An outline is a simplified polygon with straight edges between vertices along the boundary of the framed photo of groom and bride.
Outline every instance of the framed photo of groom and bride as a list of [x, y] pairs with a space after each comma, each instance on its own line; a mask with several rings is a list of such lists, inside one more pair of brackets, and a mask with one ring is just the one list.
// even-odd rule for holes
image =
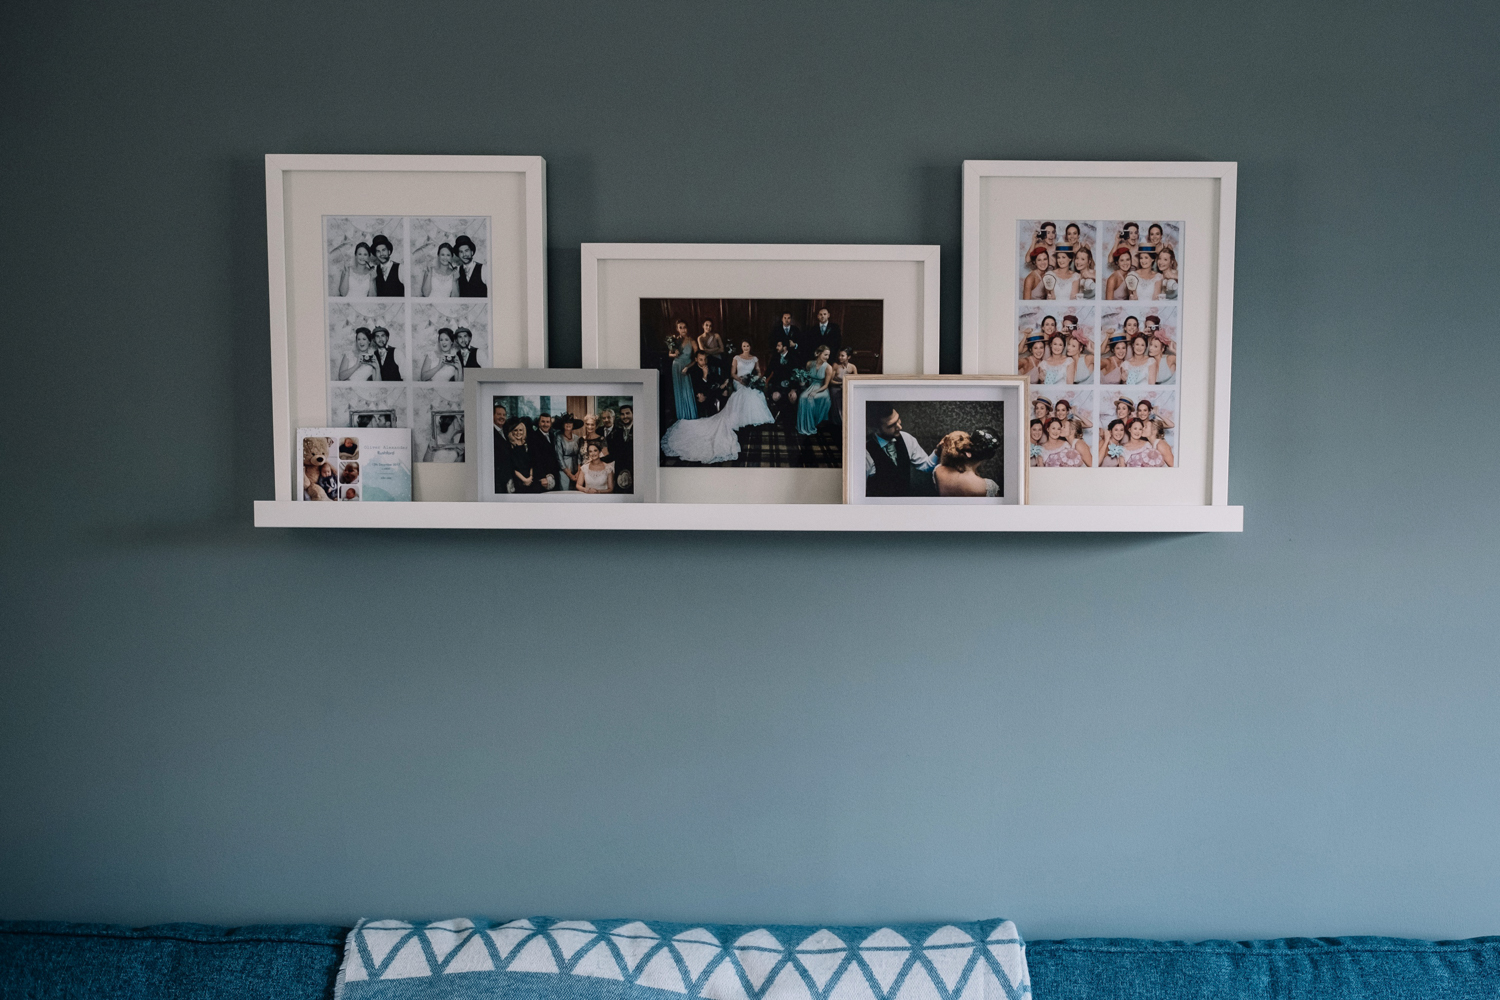
[[784, 244], [585, 244], [581, 247], [583, 368], [657, 370], [658, 478], [660, 500], [667, 503], [838, 504], [842, 499], [844, 381], [857, 374], [937, 374], [939, 358], [939, 246]]
[[414, 500], [470, 500], [465, 473], [464, 381], [470, 372], [494, 368], [546, 368], [545, 163], [539, 156], [276, 155], [265, 157], [277, 499], [293, 499], [298, 427], [409, 429]]

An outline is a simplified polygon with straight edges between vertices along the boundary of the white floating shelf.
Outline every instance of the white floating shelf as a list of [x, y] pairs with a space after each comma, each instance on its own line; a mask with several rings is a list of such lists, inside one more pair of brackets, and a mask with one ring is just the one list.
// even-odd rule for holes
[[1243, 506], [985, 506], [794, 504], [737, 504], [615, 503], [584, 506], [576, 503], [482, 503], [478, 502], [324, 503], [289, 501], [255, 501], [256, 527], [310, 528], [680, 530], [813, 531], [1084, 532], [1242, 532]]

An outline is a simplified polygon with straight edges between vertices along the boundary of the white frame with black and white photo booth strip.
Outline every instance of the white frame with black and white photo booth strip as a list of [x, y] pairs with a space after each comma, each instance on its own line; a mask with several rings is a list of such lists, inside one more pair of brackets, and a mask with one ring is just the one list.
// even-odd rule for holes
[[[1026, 224], [1054, 223], [1058, 243], [1066, 244], [1063, 226], [1077, 222], [1094, 255], [1095, 287], [1077, 281], [1072, 305], [1093, 305], [1101, 319], [1093, 340], [1092, 385], [1098, 408], [1089, 442], [1103, 452], [1109, 445], [1097, 435], [1108, 432], [1103, 408], [1128, 388], [1171, 391], [1178, 409], [1170, 431], [1173, 456], [1145, 467], [1101, 467], [1101, 454], [1082, 467], [1044, 467], [1031, 470], [1029, 499], [1032, 504], [1203, 506], [1223, 508], [1225, 530], [1240, 530], [1242, 508], [1227, 506], [1235, 218], [1237, 167], [1235, 163], [1105, 162], [972, 160], [964, 162], [964, 205], [962, 371], [1017, 373], [1021, 307], [1036, 304], [1024, 298], [1025, 255], [1034, 254], [1045, 237], [1021, 236]], [[1170, 306], [1177, 321], [1171, 384], [1110, 385], [1099, 368], [1108, 350], [1104, 313], [1112, 305], [1136, 306], [1134, 301], [1113, 302], [1104, 298], [1111, 266], [1106, 259], [1118, 240], [1098, 226], [1123, 220], [1137, 222], [1136, 241], [1145, 242], [1145, 228], [1155, 221], [1176, 229], [1170, 245], [1180, 280], [1174, 286], [1162, 277], [1159, 305]], [[1072, 389], [1062, 378], [1056, 386], [1032, 385], [1032, 396], [1044, 398], [1049, 388]], [[1048, 291], [1047, 306], [1058, 296]]]
[[[460, 412], [463, 405], [462, 380], [477, 367], [546, 367], [545, 162], [536, 156], [270, 155], [266, 156], [268, 251], [277, 501], [292, 499], [292, 454], [297, 426], [341, 425], [359, 410], [392, 411], [397, 426], [413, 429], [413, 493], [417, 501], [468, 500], [459, 448], [431, 448], [420, 422], [435, 412]], [[434, 240], [475, 254], [456, 271], [472, 283], [448, 299], [425, 295], [419, 263], [441, 252]], [[380, 235], [392, 246], [389, 262], [400, 266], [394, 275], [379, 267], [360, 283], [345, 284], [343, 273], [361, 245], [372, 246]], [[447, 357], [437, 343], [418, 342], [422, 331], [447, 325], [470, 328], [468, 348], [460, 346], [461, 331], [450, 337]], [[358, 351], [358, 328], [387, 328], [385, 349]], [[371, 288], [367, 297], [354, 297], [377, 274], [401, 281], [402, 287]]]
[[[618, 503], [655, 503], [658, 498], [657, 454], [659, 435], [657, 413], [658, 372], [647, 369], [485, 369], [472, 372], [464, 381], [464, 413], [470, 451], [465, 466], [468, 474], [469, 498], [483, 502]], [[629, 396], [634, 398], [633, 463], [631, 493], [590, 494], [558, 489], [529, 494], [501, 492], [495, 488], [495, 460], [492, 446], [494, 401], [499, 396]]]
[[[844, 394], [844, 441], [843, 492], [846, 505], [1023, 506], [1027, 501], [1028, 466], [1024, 438], [1029, 410], [1026, 378], [1018, 376], [935, 375], [916, 377], [876, 375], [856, 375], [846, 378]], [[866, 496], [866, 445], [869, 429], [866, 425], [866, 403], [887, 402], [898, 404], [928, 401], [984, 402], [998, 405], [1001, 469], [998, 496]], [[934, 438], [931, 448], [919, 441], [919, 448], [937, 459], [940, 436]], [[954, 426], [945, 430], [973, 433], [974, 427]]]
[[[937, 374], [939, 362], [940, 246], [773, 244], [584, 244], [581, 249], [582, 305], [582, 357], [584, 367], [638, 367], [643, 363], [640, 301], [644, 299], [727, 299], [883, 300], [883, 371], [896, 374]], [[664, 467], [659, 471], [661, 500], [670, 503], [840, 503], [842, 474], [839, 468], [774, 468]]]

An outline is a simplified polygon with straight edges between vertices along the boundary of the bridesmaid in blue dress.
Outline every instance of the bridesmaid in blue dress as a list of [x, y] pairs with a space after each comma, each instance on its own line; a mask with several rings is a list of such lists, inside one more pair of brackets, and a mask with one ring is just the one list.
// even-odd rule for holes
[[677, 355], [671, 358], [671, 367], [675, 409], [678, 419], [695, 419], [697, 415], [696, 399], [688, 369], [693, 366], [693, 358], [696, 342], [689, 333], [686, 322], [679, 320], [676, 325], [677, 337], [679, 342]]
[[808, 364], [808, 369], [814, 374], [814, 382], [802, 395], [798, 402], [797, 423], [797, 434], [806, 436], [815, 435], [819, 425], [828, 418], [830, 410], [830, 386], [832, 371], [829, 361], [830, 349], [825, 345]]

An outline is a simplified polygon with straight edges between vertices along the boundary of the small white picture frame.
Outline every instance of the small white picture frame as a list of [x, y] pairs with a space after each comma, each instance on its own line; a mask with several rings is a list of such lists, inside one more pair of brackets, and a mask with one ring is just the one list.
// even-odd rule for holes
[[[1227, 506], [1237, 167], [1236, 163], [969, 160], [963, 166], [963, 254], [962, 371], [1016, 373], [1025, 365], [1051, 364], [1044, 383], [1030, 385], [1033, 406], [1063, 394], [1089, 400], [1094, 463], [1088, 468], [1036, 468], [1031, 473], [1029, 499], [1032, 504]], [[1073, 223], [1082, 229], [1096, 277], [1064, 295], [1023, 280], [1027, 257], [1048, 240], [1067, 248]], [[1127, 400], [1136, 407], [1142, 400], [1170, 403], [1172, 419], [1145, 422], [1162, 442], [1148, 467], [1111, 455], [1113, 411]], [[1017, 349], [1052, 333], [1022, 338], [1023, 316], [1061, 324], [1069, 311], [1082, 318], [1080, 335], [1095, 353], [1078, 385], [1062, 356], [1027, 359]], [[1105, 229], [1135, 222], [1134, 249], [1145, 243], [1164, 271], [1151, 275], [1161, 289], [1150, 296], [1110, 285], [1110, 255], [1123, 249], [1118, 232]], [[1143, 325], [1171, 332], [1170, 357], [1141, 384], [1132, 384], [1108, 367], [1126, 362], [1153, 365], [1160, 346], [1145, 338], [1150, 357], [1110, 358], [1113, 341], [1134, 336]], [[1166, 257], [1145, 237], [1157, 220], [1169, 235], [1172, 279], [1166, 277]], [[1134, 326], [1110, 327], [1114, 319]]]
[[[882, 372], [906, 374], [935, 374], [939, 371], [940, 247], [914, 245], [584, 243], [581, 248], [582, 323], [582, 360], [585, 368], [626, 368], [644, 365], [642, 302], [648, 300], [880, 300], [883, 304]], [[835, 467], [664, 467], [659, 471], [662, 502], [697, 503], [840, 503], [842, 490], [842, 469]], [[671, 425], [663, 419], [663, 433]]]
[[962, 506], [1025, 505], [1029, 465], [1025, 445], [1028, 410], [1026, 379], [1016, 376], [931, 375], [914, 377], [857, 375], [847, 378], [844, 396], [844, 499], [846, 504]]
[[[465, 434], [469, 451], [465, 466], [471, 498], [482, 502], [537, 503], [656, 503], [658, 494], [656, 398], [658, 386], [656, 371], [636, 369], [482, 369], [464, 381]], [[550, 441], [553, 452], [545, 466], [538, 462], [524, 472], [525, 483], [507, 470], [501, 452], [516, 424], [525, 424], [519, 440], [531, 457], [541, 441]], [[590, 481], [588, 468], [578, 468], [590, 441], [578, 429], [564, 436], [562, 421], [576, 421], [581, 429], [585, 418], [594, 422], [593, 440], [617, 453], [601, 455], [595, 481]], [[631, 407], [627, 455], [619, 454], [625, 434], [623, 409]], [[598, 426], [607, 408], [610, 427]], [[550, 473], [555, 479], [550, 485], [541, 480]], [[551, 426], [540, 426], [543, 414]]]
[[[431, 413], [462, 408], [462, 375], [478, 366], [546, 367], [547, 297], [545, 245], [545, 162], [537, 156], [447, 156], [270, 154], [265, 157], [273, 418], [277, 500], [292, 499], [296, 427], [337, 425], [357, 412], [389, 412], [398, 427], [411, 427], [421, 442]], [[413, 491], [415, 500], [466, 500], [463, 470], [456, 462], [424, 462], [414, 453]], [[423, 267], [436, 259], [444, 242], [477, 257], [462, 265], [467, 287], [445, 290], [423, 287]], [[359, 253], [377, 253], [386, 243], [391, 289], [360, 271], [358, 282], [344, 278]], [[470, 327], [473, 343], [442, 342], [438, 327]], [[382, 327], [388, 342], [382, 347], [364, 334]], [[381, 360], [361, 365], [361, 355], [377, 350]], [[445, 366], [444, 347], [460, 358]]]

